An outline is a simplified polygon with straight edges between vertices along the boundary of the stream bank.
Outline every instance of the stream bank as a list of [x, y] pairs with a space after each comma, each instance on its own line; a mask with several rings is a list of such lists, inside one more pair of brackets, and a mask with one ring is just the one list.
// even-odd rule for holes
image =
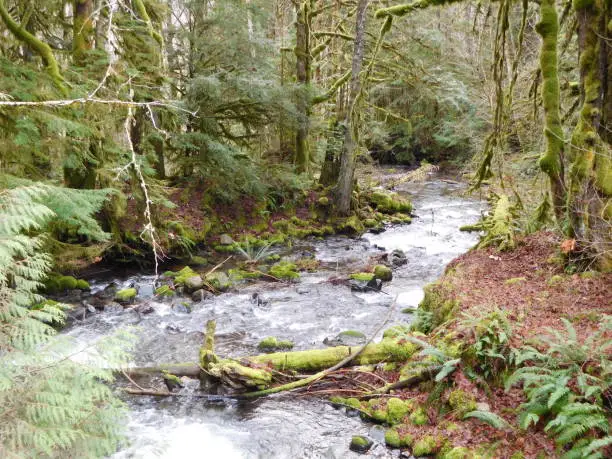
[[[458, 184], [434, 180], [423, 183], [403, 183], [396, 190], [412, 199], [416, 217], [411, 225], [393, 225], [380, 234], [367, 233], [360, 239], [336, 236], [321, 240], [306, 240], [294, 245], [291, 253], [309, 252], [320, 262], [316, 272], [303, 274], [298, 282], [288, 284], [258, 280], [236, 292], [230, 291], [194, 304], [190, 313], [177, 311], [171, 303], [158, 301], [153, 295], [152, 276], [148, 274], [125, 278], [92, 280], [92, 292], [100, 291], [112, 280], [123, 288], [135, 283], [141, 287], [136, 302], [151, 307], [151, 314], [141, 315], [129, 310], [103, 311], [75, 324], [66, 332], [84, 346], [129, 324], [139, 327], [139, 339], [133, 365], [147, 366], [170, 361], [196, 361], [204, 325], [209, 318], [217, 321], [216, 353], [234, 357], [257, 353], [257, 344], [265, 337], [272, 336], [293, 341], [297, 350], [324, 347], [324, 339], [333, 339], [344, 330], [356, 330], [367, 336], [376, 330], [396, 295], [398, 304], [389, 322], [410, 324], [414, 314], [400, 311], [414, 310], [423, 297], [423, 286], [439, 277], [448, 262], [471, 247], [477, 241], [475, 236], [457, 231], [460, 225], [476, 222], [481, 213], [481, 203], [460, 197], [464, 188]], [[117, 457], [148, 457], [158, 453], [162, 457], [200, 457], [204, 452], [212, 457], [331, 457], [358, 457], [348, 449], [352, 434], [365, 434], [377, 441], [370, 453], [375, 457], [397, 457], [400, 453], [384, 447], [384, 428], [366, 424], [323, 401], [310, 398], [285, 399], [281, 397], [251, 402], [206, 401], [184, 397], [162, 401], [146, 397], [127, 397], [130, 409], [129, 444]], [[381, 293], [358, 293], [343, 285], [335, 285], [327, 279], [359, 270], [368, 258], [395, 249], [403, 250], [407, 258], [406, 264], [394, 270], [392, 280], [385, 284]], [[183, 389], [185, 396], [196, 390], [197, 383]]]

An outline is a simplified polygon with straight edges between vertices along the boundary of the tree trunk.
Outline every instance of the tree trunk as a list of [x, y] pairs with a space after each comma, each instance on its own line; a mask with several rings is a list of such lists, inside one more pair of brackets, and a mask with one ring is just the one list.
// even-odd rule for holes
[[87, 52], [93, 48], [94, 29], [93, 24], [93, 0], [73, 0], [73, 62], [78, 65], [83, 65]]
[[535, 28], [542, 38], [542, 44], [540, 56], [540, 66], [542, 77], [542, 96], [545, 115], [545, 127], [544, 132], [546, 140], [546, 150], [540, 158], [540, 167], [549, 177], [553, 204], [558, 223], [562, 224], [565, 217], [566, 199], [566, 192], [564, 178], [563, 156], [564, 152], [564, 137], [560, 114], [560, 90], [558, 72], [558, 54], [557, 47], [559, 28], [558, 17], [555, 0], [542, 0], [540, 8], [540, 21]]
[[568, 236], [575, 238], [578, 244], [578, 253], [586, 251], [597, 258], [604, 269], [612, 267], [612, 260], [608, 247], [610, 240], [610, 227], [612, 219], [612, 167], [609, 125], [610, 121], [609, 56], [609, 46], [606, 29], [610, 16], [610, 8], [604, 0], [595, 0], [585, 3], [574, 3], [578, 20], [578, 40], [580, 56], [580, 77], [582, 106], [577, 125], [572, 135], [570, 183], [568, 200], [569, 220]]
[[310, 160], [308, 144], [310, 108], [309, 91], [311, 80], [310, 34], [310, 15], [312, 4], [312, 0], [305, 0], [302, 4], [296, 3], [296, 44], [295, 48], [296, 62], [296, 77], [301, 90], [298, 95], [297, 108], [301, 118], [296, 132], [295, 145], [295, 164], [297, 172], [307, 172]]
[[346, 216], [350, 213], [351, 201], [353, 187], [355, 160], [355, 155], [357, 144], [357, 119], [356, 106], [360, 97], [361, 83], [360, 75], [364, 56], [365, 41], [366, 13], [369, 0], [359, 0], [357, 7], [356, 22], [356, 27], [349, 96], [347, 107], [345, 140], [340, 161], [340, 169], [338, 182], [335, 191], [336, 208], [339, 215]]

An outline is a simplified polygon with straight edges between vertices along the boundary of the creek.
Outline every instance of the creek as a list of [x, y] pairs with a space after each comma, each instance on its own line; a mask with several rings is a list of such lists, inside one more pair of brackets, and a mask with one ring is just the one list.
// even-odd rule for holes
[[[300, 241], [279, 254], [290, 259], [311, 255], [321, 262], [315, 273], [303, 273], [298, 282], [289, 284], [258, 281], [194, 304], [191, 313], [176, 312], [168, 302], [157, 302], [153, 296], [153, 276], [149, 274], [111, 279], [122, 287], [133, 283], [139, 286], [138, 302], [147, 302], [155, 312], [142, 316], [131, 311], [110, 310], [94, 314], [71, 326], [65, 333], [84, 346], [126, 325], [135, 325], [138, 338], [134, 359], [134, 365], [145, 366], [166, 362], [196, 361], [205, 322], [214, 318], [217, 323], [215, 350], [219, 355], [234, 357], [259, 353], [256, 346], [263, 337], [272, 336], [293, 341], [296, 349], [308, 349], [326, 346], [323, 342], [346, 330], [357, 330], [369, 337], [378, 327], [397, 297], [389, 325], [410, 322], [414, 314], [402, 312], [416, 307], [423, 297], [423, 286], [440, 276], [448, 262], [474, 245], [478, 235], [458, 231], [461, 225], [473, 223], [480, 217], [484, 203], [463, 197], [464, 186], [434, 177], [426, 182], [400, 184], [395, 190], [413, 200], [415, 216], [411, 225], [392, 225], [380, 234], [367, 233], [359, 239], [335, 236], [321, 240]], [[183, 397], [159, 398], [137, 396], [125, 398], [129, 408], [128, 445], [114, 456], [118, 459], [163, 457], [168, 458], [351, 458], [361, 456], [348, 450], [352, 435], [367, 435], [375, 441], [369, 457], [385, 458], [399, 457], [399, 452], [384, 447], [384, 429], [364, 422], [323, 400], [313, 397], [281, 396], [246, 402], [188, 397], [198, 389], [197, 380], [182, 389]], [[326, 279], [361, 270], [370, 256], [401, 249], [407, 257], [407, 263], [394, 269], [393, 280], [384, 284], [382, 292], [356, 293], [345, 285], [335, 285]], [[107, 276], [91, 282], [93, 292], [103, 288], [110, 282]]]

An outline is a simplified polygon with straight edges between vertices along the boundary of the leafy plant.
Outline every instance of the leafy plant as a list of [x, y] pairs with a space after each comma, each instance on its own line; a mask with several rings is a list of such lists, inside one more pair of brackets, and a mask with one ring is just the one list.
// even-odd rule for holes
[[44, 231], [57, 215], [45, 202], [61, 202], [66, 196], [63, 190], [46, 185], [38, 184], [0, 191], [0, 423], [1, 455], [8, 457], [99, 457], [113, 454], [122, 439], [123, 406], [105, 383], [113, 379], [112, 368], [128, 361], [125, 351], [128, 335], [116, 336], [88, 350], [84, 357], [88, 363], [84, 364], [71, 360], [75, 346], [65, 340], [54, 337], [55, 331], [51, 324], [63, 323], [65, 315], [60, 305], [46, 301], [37, 293], [52, 265], [52, 259], [44, 249]]
[[268, 257], [271, 253], [271, 249], [272, 243], [266, 242], [262, 245], [258, 247], [255, 245], [251, 245], [250, 239], [247, 236], [244, 241], [240, 246], [236, 247], [237, 252], [242, 256], [247, 264], [255, 264], [259, 262]]
[[507, 421], [498, 415], [492, 412], [488, 411], [475, 410], [465, 414], [462, 419], [475, 418], [495, 428], [502, 430], [508, 429], [510, 427]]
[[[567, 457], [602, 457], [602, 450], [608, 443], [609, 424], [607, 408], [603, 400], [610, 389], [611, 383], [610, 360], [607, 351], [612, 344], [606, 337], [611, 327], [610, 316], [605, 316], [598, 331], [582, 341], [578, 339], [576, 331], [568, 320], [562, 319], [565, 326], [565, 333], [551, 330], [551, 335], [541, 340], [546, 347], [545, 352], [529, 346], [514, 352], [515, 362], [519, 365], [527, 361], [531, 364], [515, 371], [506, 381], [506, 390], [521, 381], [528, 401], [522, 405], [523, 411], [519, 418], [521, 427], [525, 429], [542, 421], [546, 422], [544, 430], [554, 435], [557, 444], [568, 449]], [[606, 438], [597, 438], [604, 434]]]

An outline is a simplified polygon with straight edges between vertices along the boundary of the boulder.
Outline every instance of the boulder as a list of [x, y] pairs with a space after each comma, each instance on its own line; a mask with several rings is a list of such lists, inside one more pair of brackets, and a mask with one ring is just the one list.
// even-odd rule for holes
[[199, 290], [194, 291], [191, 296], [192, 301], [197, 302], [195, 303], [200, 302], [208, 299], [214, 295], [210, 292], [206, 290], [202, 289], [197, 289]]
[[388, 258], [392, 266], [396, 267], [404, 265], [408, 262], [407, 258], [405, 254], [402, 250], [397, 249], [392, 251]]
[[189, 292], [193, 292], [200, 289], [204, 286], [204, 282], [201, 276], [197, 275], [193, 275], [195, 276], [188, 277], [184, 282], [185, 289]]
[[349, 281], [349, 285], [352, 291], [361, 292], [379, 292], [382, 288], [382, 281], [379, 279], [372, 279], [367, 281], [352, 279]]
[[349, 449], [355, 452], [364, 454], [372, 447], [373, 441], [368, 438], [364, 436], [353, 436], [350, 443]]
[[120, 290], [115, 293], [114, 300], [119, 303], [123, 305], [132, 304], [134, 301], [138, 293], [136, 288], [128, 288]]
[[220, 234], [219, 243], [222, 245], [230, 245], [234, 244], [234, 241], [230, 235], [226, 234], [222, 234], [221, 236]]
[[384, 265], [376, 265], [374, 269], [374, 277], [381, 280], [385, 282], [391, 281], [393, 276], [392, 271], [390, 268]]

